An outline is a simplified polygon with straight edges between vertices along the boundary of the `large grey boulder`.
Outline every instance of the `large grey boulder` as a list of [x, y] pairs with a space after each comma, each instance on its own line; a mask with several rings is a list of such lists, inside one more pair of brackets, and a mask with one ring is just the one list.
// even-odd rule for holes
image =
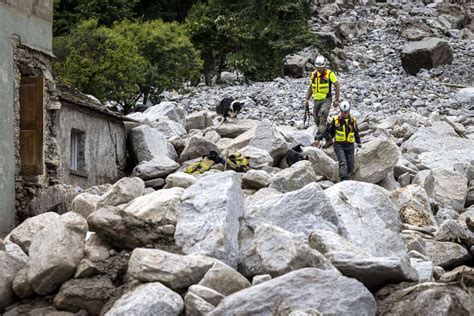
[[467, 194], [467, 189], [468, 181], [466, 177], [456, 172], [444, 169], [433, 169], [427, 177], [425, 183], [425, 188], [427, 193], [431, 197], [442, 207], [451, 208], [460, 212], [464, 207]]
[[473, 296], [460, 285], [429, 282], [412, 285], [402, 285], [398, 287], [388, 287], [381, 290], [376, 295], [377, 299], [378, 313], [381, 315], [471, 315], [474, 311], [474, 301]]
[[158, 282], [139, 285], [139, 286], [121, 296], [105, 314], [107, 316], [149, 315], [163, 315], [176, 316], [181, 315], [184, 308], [184, 303], [182, 297]]
[[306, 160], [297, 162], [290, 167], [283, 170], [275, 174], [271, 180], [270, 187], [275, 189], [283, 193], [297, 190], [302, 188], [306, 185], [312, 182], [316, 182], [317, 178], [315, 173], [311, 162]]
[[159, 158], [155, 158], [149, 161], [144, 161], [140, 163], [135, 167], [133, 171], [132, 176], [138, 177], [144, 180], [147, 180], [159, 178], [163, 178], [167, 176], [177, 170], [181, 166], [177, 162], [165, 156]]
[[276, 126], [267, 119], [265, 119], [259, 123], [256, 128], [255, 133], [248, 145], [254, 147], [267, 151], [273, 159], [274, 165], [278, 164], [280, 160], [286, 153], [288, 149], [288, 145]]
[[185, 289], [191, 285], [196, 284], [203, 278], [206, 273], [213, 265], [215, 261], [207, 257], [192, 255], [181, 255], [172, 253], [157, 249], [152, 249], [136, 248], [133, 251], [129, 261], [127, 272], [129, 276], [142, 282], [159, 282], [172, 289], [177, 290]]
[[116, 182], [100, 199], [97, 203], [97, 209], [98, 209], [104, 206], [117, 206], [121, 204], [127, 203], [135, 198], [140, 196], [144, 194], [145, 184], [143, 180], [137, 177], [132, 177], [130, 178], [123, 178]]
[[465, 223], [460, 221], [454, 220], [447, 220], [441, 224], [439, 228], [436, 232], [434, 236], [436, 241], [445, 241], [456, 242], [465, 245], [468, 249], [474, 245], [474, 232], [470, 231], [470, 230]]
[[401, 54], [402, 67], [403, 67], [405, 71], [411, 75], [416, 75], [421, 68], [428, 69], [434, 68], [444, 64], [451, 64], [453, 60], [453, 52], [451, 47], [448, 42], [438, 38], [429, 38], [421, 41], [413, 42], [406, 45]]
[[242, 120], [237, 120], [234, 122], [226, 122], [222, 124], [215, 129], [216, 131], [221, 137], [226, 138], [235, 138], [244, 133], [254, 128], [258, 123], [259, 122], [255, 120], [251, 120], [246, 119]]
[[310, 183], [301, 189], [282, 194], [270, 189], [261, 189], [255, 194], [247, 198], [244, 219], [245, 225], [252, 230], [256, 229], [260, 224], [272, 224], [295, 234], [302, 234], [307, 237], [314, 229], [325, 229], [337, 231], [338, 219], [329, 199], [317, 183]]
[[308, 157], [310, 162], [313, 164], [313, 168], [316, 175], [325, 176], [326, 178], [335, 182], [339, 180], [339, 172], [338, 163], [326, 154], [325, 152], [318, 148], [310, 147], [306, 147], [308, 148], [304, 148], [304, 155]]
[[195, 158], [199, 158], [205, 155], [209, 154], [210, 151], [214, 151], [218, 153], [220, 152], [220, 149], [213, 143], [207, 139], [199, 135], [195, 135], [190, 138], [181, 154], [180, 159], [181, 163]]
[[112, 296], [115, 290], [115, 287], [108, 277], [98, 276], [98, 277], [83, 279], [72, 279], [64, 283], [55, 297], [53, 302], [56, 307], [61, 310], [65, 310], [71, 312], [78, 312], [81, 310], [86, 310], [91, 315], [100, 315], [101, 309]]
[[215, 307], [225, 296], [222, 294], [210, 288], [200, 285], [193, 285], [188, 288], [188, 293], [191, 293], [196, 295], [202, 298], [209, 303]]
[[203, 130], [213, 125], [212, 117], [210, 112], [203, 110], [204, 111], [200, 111], [192, 113], [186, 116], [186, 126], [185, 124], [186, 131], [189, 131], [193, 129]]
[[447, 269], [453, 268], [460, 265], [465, 264], [471, 260], [472, 260], [472, 256], [469, 253], [466, 248], [456, 243], [450, 242], [444, 242], [432, 240], [425, 240], [425, 253], [427, 257], [429, 257], [435, 266], [440, 266]]
[[98, 202], [101, 198], [99, 195], [97, 195], [89, 193], [81, 193], [74, 198], [71, 204], [71, 211], [81, 215], [85, 218], [86, 218], [92, 213], [96, 210]]
[[88, 227], [86, 220], [81, 216], [75, 213], [70, 212], [63, 215], [34, 236], [29, 251], [30, 257], [28, 263], [28, 281], [36, 293], [42, 295], [48, 294], [60, 285], [72, 277], [84, 254], [84, 247], [86, 234]]
[[164, 101], [147, 109], [143, 114], [142, 118], [150, 123], [153, 123], [162, 119], [166, 118], [173, 121], [183, 124], [185, 124], [186, 118], [186, 111], [181, 107], [177, 103], [168, 101]]
[[189, 292], [185, 294], [184, 301], [186, 316], [197, 316], [206, 315], [212, 311], [215, 307], [215, 306], [211, 304], [204, 299], [193, 293]]
[[181, 137], [187, 134], [185, 127], [180, 123], [172, 120], [166, 119], [160, 119], [160, 120], [152, 124], [154, 128], [162, 133], [166, 139], [177, 136]]
[[[353, 39], [358, 39], [368, 31], [368, 25], [362, 21], [358, 20], [354, 17], [349, 17], [347, 18], [343, 18], [336, 27], [337, 33], [346, 41], [352, 42]], [[334, 10], [330, 10], [330, 12]]]
[[147, 161], [165, 156], [173, 160], [177, 160], [177, 154], [173, 145], [166, 140], [164, 135], [159, 131], [146, 125], [142, 125], [132, 129], [129, 133], [128, 138], [129, 136], [131, 147], [131, 153], [135, 161], [139, 163], [143, 161]]
[[247, 146], [239, 150], [240, 153], [248, 158], [250, 166], [253, 169], [261, 169], [264, 167], [273, 165], [273, 159], [267, 151], [255, 147], [249, 146]]
[[285, 57], [284, 70], [284, 75], [287, 76], [295, 78], [300, 78], [304, 77], [305, 68], [308, 61], [308, 58], [297, 54], [292, 54]]
[[228, 171], [203, 177], [183, 192], [182, 203], [179, 209], [175, 237], [177, 245], [181, 247], [186, 254], [201, 254], [219, 259], [233, 267], [237, 266], [238, 250], [238, 243], [239, 219], [244, 213], [244, 197], [241, 187], [241, 180], [239, 175], [232, 171]]
[[263, 170], [255, 170], [251, 169], [244, 174], [242, 178], [242, 188], [247, 189], [253, 189], [258, 190], [265, 187], [269, 187], [272, 177], [269, 173]]
[[405, 22], [400, 31], [400, 36], [405, 38], [411, 41], [418, 41], [423, 39], [424, 38], [429, 37], [434, 35], [432, 30], [429, 26], [424, 23], [420, 21], [407, 21], [409, 22]]
[[[110, 206], [98, 209], [87, 218], [90, 230], [97, 233], [100, 238], [109, 244], [119, 249], [132, 249], [149, 245], [162, 248], [177, 250], [174, 239], [175, 226], [171, 222], [166, 216], [173, 216], [167, 213], [165, 217], [155, 216], [163, 220], [155, 222], [143, 219], [122, 210], [116, 207]], [[145, 213], [143, 217], [154, 217], [154, 215]]]
[[44, 190], [41, 190], [28, 204], [26, 210], [20, 210], [17, 215], [20, 219], [24, 220], [28, 218], [54, 210], [56, 213], [61, 214], [68, 212], [72, 201], [80, 192], [80, 188], [76, 186], [63, 184], [57, 184], [48, 187]]
[[410, 266], [410, 262], [406, 259], [401, 259], [395, 256], [389, 257], [378, 257], [372, 256], [362, 249], [341, 236], [334, 232], [323, 230], [316, 230], [310, 235], [309, 242], [310, 246], [324, 254], [329, 260], [340, 272], [346, 276], [355, 278], [361, 282], [371, 290], [377, 289], [387, 284], [405, 281], [416, 281], [418, 278], [416, 271]]
[[375, 315], [376, 309], [376, 303], [370, 292], [358, 281], [341, 275], [337, 272], [332, 270], [322, 270], [315, 268], [304, 268], [240, 291], [223, 299], [217, 307], [209, 314], [210, 316], [219, 315], [287, 315], [294, 311], [304, 309], [313, 308], [324, 314], [345, 315]]
[[262, 224], [255, 229], [254, 238], [251, 246], [247, 249], [241, 247], [241, 262], [238, 268], [247, 276], [252, 276], [260, 274], [269, 274], [274, 277], [279, 276], [292, 271], [307, 267], [314, 267], [322, 269], [335, 269], [322, 254], [308, 246], [304, 237], [296, 235], [276, 226], [267, 224]]
[[167, 176], [165, 180], [166, 181], [166, 185], [164, 187], [165, 189], [170, 188], [176, 187], [187, 188], [194, 184], [197, 180], [195, 176], [182, 172], [176, 172]]
[[387, 138], [383, 137], [379, 137], [366, 143], [360, 151], [355, 155], [356, 167], [352, 179], [354, 180], [372, 183], [377, 183], [384, 179], [393, 169], [399, 160], [400, 154], [398, 147], [394, 142]]
[[54, 212], [48, 212], [29, 218], [12, 230], [5, 240], [10, 240], [20, 246], [23, 251], [27, 254], [29, 253], [29, 248], [34, 235], [50, 224], [58, 219], [60, 215]]
[[418, 159], [421, 164], [431, 169], [438, 168], [457, 170], [461, 167], [468, 169], [474, 163], [474, 140], [459, 137], [453, 128], [448, 123], [440, 121], [434, 121], [430, 127], [419, 127], [416, 131], [409, 139], [402, 144], [401, 148], [403, 152], [418, 154]]
[[[242, 148], [247, 147], [254, 136], [255, 135], [256, 127], [253, 127], [247, 131], [228, 141], [224, 138], [219, 141], [220, 145], [224, 148], [222, 152], [224, 154], [223, 155], [227, 156], [231, 154], [236, 151], [240, 151]], [[257, 149], [262, 150], [268, 153], [266, 150], [257, 148]]]
[[455, 97], [456, 100], [463, 103], [468, 103], [472, 104], [474, 101], [474, 87], [466, 87], [468, 88], [459, 89], [456, 94]]
[[24, 299], [35, 295], [35, 293], [28, 281], [28, 270], [27, 268], [23, 268], [17, 272], [15, 276], [11, 285], [11, 289], [12, 289], [18, 298]]
[[401, 221], [407, 224], [420, 227], [429, 226], [437, 226], [436, 220], [431, 210], [432, 200], [427, 194], [423, 187], [413, 184], [393, 191], [390, 195], [390, 198], [393, 203], [399, 210]]
[[418, 281], [418, 272], [411, 266], [410, 261], [401, 259], [397, 257], [363, 257], [355, 256], [345, 253], [336, 252], [334, 253], [325, 254], [329, 260], [343, 275], [354, 278], [360, 281], [370, 290], [376, 290], [387, 284], [405, 281]]
[[161, 225], [176, 225], [176, 217], [177, 209], [181, 202], [181, 197], [184, 191], [184, 188], [173, 188], [169, 189], [163, 189], [134, 199], [124, 208], [124, 212], [135, 216], [145, 221], [149, 221]]
[[3, 250], [0, 250], [0, 312], [3, 312], [4, 308], [14, 303], [16, 299], [16, 297], [12, 287], [13, 282], [16, 274], [25, 266], [25, 262], [19, 261], [7, 251]]
[[206, 273], [198, 285], [204, 286], [220, 293], [225, 296], [227, 296], [246, 288], [250, 287], [252, 285], [250, 283], [245, 277], [235, 270], [227, 265], [217, 260], [216, 259], [214, 264]]
[[339, 223], [339, 231], [342, 236], [362, 249], [371, 255], [377, 257], [394, 257], [407, 258], [406, 249], [399, 235], [400, 225], [400, 220], [398, 214], [398, 209], [394, 206], [390, 200], [388, 191], [376, 185], [372, 184], [353, 181], [343, 181], [329, 188], [324, 191], [334, 210], [338, 217]]

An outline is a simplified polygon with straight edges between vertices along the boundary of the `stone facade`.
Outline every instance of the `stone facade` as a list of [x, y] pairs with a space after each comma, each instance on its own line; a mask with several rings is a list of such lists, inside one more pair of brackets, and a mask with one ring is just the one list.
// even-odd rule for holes
[[[94, 185], [113, 182], [122, 177], [127, 166], [126, 151], [126, 131], [123, 122], [124, 118], [108, 111], [92, 101], [76, 92], [74, 96], [60, 87], [59, 89], [61, 108], [55, 118], [55, 126], [58, 126], [56, 137], [60, 152], [59, 159], [60, 163], [57, 177], [60, 182], [80, 186], [84, 188]], [[78, 160], [77, 170], [71, 170], [71, 136], [72, 132], [79, 136], [77, 140], [78, 144], [77, 156]]]
[[[50, 72], [52, 56], [40, 51], [21, 45], [18, 41], [14, 47], [14, 71], [15, 77], [14, 84], [15, 88], [14, 93], [14, 135], [15, 169], [15, 184], [16, 200], [15, 205], [17, 222], [21, 221], [25, 219], [25, 210], [29, 202], [43, 190], [47, 187], [58, 183], [57, 178], [58, 158], [58, 149], [56, 140], [57, 130], [57, 126], [54, 126], [53, 121], [57, 111], [58, 99], [55, 83]], [[44, 93], [43, 102], [44, 106], [43, 119], [43, 150], [44, 164], [42, 174], [33, 176], [25, 176], [20, 174], [21, 167], [20, 144], [20, 106], [19, 93], [20, 81], [22, 77], [33, 77], [40, 76], [44, 78]]]
[[15, 176], [17, 172], [17, 159], [15, 159], [15, 140], [18, 135], [16, 129], [17, 120], [15, 119], [18, 114], [15, 106], [18, 96], [16, 92], [16, 79], [21, 70], [14, 66], [14, 58], [24, 59], [18, 51], [19, 46], [34, 48], [37, 52], [43, 52], [45, 56], [52, 54], [52, 30], [53, 0], [34, 0], [22, 1], [0, 0], [0, 119], [0, 219], [0, 237], [4, 235], [15, 225]]
[[[72, 88], [64, 90], [55, 82], [51, 73], [53, 56], [52, 49], [52, 34], [53, 0], [28, 0], [22, 1], [0, 0], [0, 72], [0, 238], [7, 234], [14, 226], [28, 217], [47, 211], [65, 211], [69, 200], [81, 190], [76, 187], [86, 188], [90, 186], [111, 182], [123, 176], [127, 166], [126, 143], [126, 132], [122, 116], [113, 113], [80, 93], [71, 93]], [[35, 126], [33, 144], [23, 138], [30, 131], [29, 118], [33, 117]], [[74, 161], [75, 166], [71, 166], [71, 133], [77, 133]], [[31, 164], [26, 162], [25, 157], [33, 158], [35, 171], [26, 173], [22, 168]], [[35, 82], [33, 89], [28, 87], [29, 82]], [[29, 150], [34, 153], [24, 154]]]

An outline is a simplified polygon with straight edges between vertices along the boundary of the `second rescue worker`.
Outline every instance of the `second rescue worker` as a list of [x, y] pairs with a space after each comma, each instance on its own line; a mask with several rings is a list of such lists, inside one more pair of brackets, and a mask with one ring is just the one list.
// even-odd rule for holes
[[[315, 70], [310, 77], [310, 84], [308, 87], [304, 104], [307, 107], [309, 107], [309, 100], [312, 94], [314, 101], [313, 115], [315, 123], [318, 128], [318, 134], [322, 134], [327, 125], [327, 121], [332, 101], [332, 85], [335, 85], [335, 99], [333, 103], [334, 108], [337, 108], [339, 102], [340, 92], [340, 86], [338, 81], [334, 72], [329, 69], [326, 69], [326, 59], [322, 56], [318, 56], [315, 61]], [[332, 139], [327, 136], [325, 147], [327, 147], [332, 144]]]

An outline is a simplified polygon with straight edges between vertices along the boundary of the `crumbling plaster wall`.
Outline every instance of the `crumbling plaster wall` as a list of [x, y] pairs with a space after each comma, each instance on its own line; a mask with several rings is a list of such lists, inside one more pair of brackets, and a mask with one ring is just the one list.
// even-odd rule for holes
[[22, 1], [0, 0], [0, 119], [0, 233], [0, 237], [9, 232], [14, 225], [15, 219], [15, 175], [16, 169], [14, 143], [15, 136], [14, 127], [16, 123], [14, 106], [15, 92], [14, 50], [16, 44], [12, 37], [26, 45], [48, 53], [52, 53], [52, 34], [53, 0], [34, 0]]
[[[119, 178], [124, 176], [124, 171], [126, 167], [126, 133], [123, 122], [100, 113], [92, 111], [83, 107], [69, 103], [62, 102], [62, 107], [57, 117], [57, 125], [61, 127], [58, 131], [57, 140], [58, 140], [61, 164], [58, 173], [58, 177], [61, 182], [80, 186], [84, 188], [95, 185], [113, 182]], [[71, 132], [72, 129], [85, 132], [85, 173], [88, 176], [82, 176], [70, 173], [70, 154]]]
[[[58, 183], [57, 178], [57, 170], [59, 166], [59, 159], [58, 148], [56, 140], [57, 132], [57, 128], [54, 124], [54, 118], [60, 108], [55, 85], [51, 72], [51, 61], [52, 57], [42, 52], [30, 48], [17, 43], [14, 50], [14, 72], [15, 76], [14, 109], [14, 137], [15, 159], [15, 184], [16, 200], [15, 204], [16, 214], [16, 223], [20, 222], [27, 218], [30, 214], [27, 210], [28, 203], [41, 191], [47, 187]], [[21, 166], [20, 145], [20, 108], [19, 91], [20, 81], [22, 77], [36, 77], [41, 75], [44, 79], [43, 138], [43, 160], [44, 162], [42, 174], [35, 176], [22, 176], [20, 173]]]

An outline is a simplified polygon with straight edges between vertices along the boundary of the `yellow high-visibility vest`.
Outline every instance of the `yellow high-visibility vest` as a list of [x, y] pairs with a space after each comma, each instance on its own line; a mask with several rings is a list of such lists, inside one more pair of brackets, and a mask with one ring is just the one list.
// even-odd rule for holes
[[351, 116], [350, 118], [349, 127], [349, 131], [347, 134], [347, 139], [346, 136], [346, 124], [343, 118], [342, 123], [339, 119], [339, 116], [334, 116], [335, 127], [336, 129], [335, 138], [335, 142], [343, 142], [354, 143], [355, 141], [354, 129], [356, 122], [356, 118]]
[[324, 75], [318, 71], [314, 71], [311, 75], [311, 81], [312, 93], [314, 100], [323, 100], [327, 98], [328, 94], [331, 96], [331, 88], [333, 83], [337, 81], [335, 74], [330, 70], [326, 70]]

